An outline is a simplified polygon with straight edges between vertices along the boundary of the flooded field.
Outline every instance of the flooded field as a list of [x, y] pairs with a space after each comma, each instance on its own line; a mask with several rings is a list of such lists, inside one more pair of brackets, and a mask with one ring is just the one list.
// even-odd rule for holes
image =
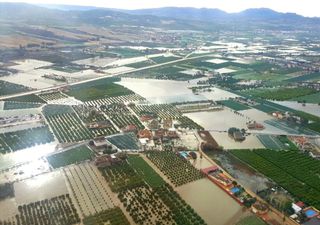
[[254, 192], [267, 188], [270, 184], [270, 181], [262, 175], [256, 172], [256, 171], [249, 167], [245, 164], [233, 157], [228, 153], [223, 151], [219, 152], [215, 151], [217, 152], [213, 152], [207, 153], [207, 155], [220, 165], [223, 168], [239, 182], [240, 184]]
[[224, 147], [224, 149], [258, 149], [265, 148], [265, 147], [260, 141], [256, 135], [252, 135], [246, 136], [246, 139], [242, 142], [237, 142], [230, 138], [226, 132], [220, 133], [222, 132], [210, 132], [210, 133], [217, 142], [219, 145]]
[[69, 193], [68, 192], [64, 176], [59, 170], [55, 172], [48, 173], [41, 175], [37, 176], [33, 178], [18, 182], [14, 183], [15, 195], [15, 199], [18, 205], [46, 199], [65, 194]]
[[178, 187], [177, 191], [187, 203], [191, 205], [200, 216], [206, 221], [208, 225], [228, 225], [233, 224], [245, 213], [240, 205], [233, 199], [229, 196], [222, 190], [208, 179], [203, 179]]
[[223, 109], [225, 110], [210, 112], [203, 112], [191, 113], [183, 114], [193, 120], [207, 130], [222, 131], [226, 131], [230, 128], [233, 127], [240, 128], [238, 129], [246, 128], [246, 123], [248, 120], [243, 116], [239, 116], [241, 115], [237, 114], [231, 110], [227, 109]]
[[28, 149], [21, 150], [17, 152], [7, 154], [3, 155], [0, 155], [0, 170], [4, 170], [11, 167], [28, 162], [30, 162], [38, 159], [50, 153], [54, 152], [56, 147], [56, 143], [52, 142], [54, 143], [42, 144], [44, 145], [38, 145]]
[[224, 100], [228, 100], [230, 98], [234, 98], [239, 96], [237, 95], [232, 93], [218, 88], [211, 88], [211, 91], [209, 92], [202, 92], [199, 94], [210, 100], [217, 101]]
[[4, 171], [0, 173], [0, 181], [1, 183], [8, 182], [14, 182], [32, 177], [50, 171], [50, 166], [48, 162], [44, 159], [39, 159], [15, 168], [8, 171]]
[[316, 104], [307, 103], [304, 105], [301, 103], [290, 101], [273, 101], [276, 103], [280, 105], [282, 105], [293, 109], [302, 111], [308, 113], [309, 113], [316, 116], [320, 116], [320, 105]]
[[187, 87], [189, 86], [188, 82], [177, 81], [167, 80], [145, 79], [126, 78], [122, 78], [118, 84], [122, 85], [145, 98], [150, 102], [155, 104], [179, 102], [192, 101], [206, 100], [206, 98], [202, 96], [193, 94], [191, 90]]

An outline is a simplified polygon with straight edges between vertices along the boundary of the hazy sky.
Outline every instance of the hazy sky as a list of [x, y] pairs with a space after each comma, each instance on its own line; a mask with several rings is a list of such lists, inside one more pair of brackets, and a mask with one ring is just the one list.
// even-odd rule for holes
[[152, 8], [168, 6], [198, 7], [217, 8], [224, 10], [228, 12], [238, 12], [245, 9], [250, 8], [266, 7], [282, 12], [294, 12], [306, 16], [316, 16], [320, 17], [320, 0], [5, 0], [5, 2], [17, 2], [40, 3], [45, 4], [49, 3], [58, 4], [83, 5], [100, 6], [100, 7], [115, 8], [131, 9], [144, 8]]

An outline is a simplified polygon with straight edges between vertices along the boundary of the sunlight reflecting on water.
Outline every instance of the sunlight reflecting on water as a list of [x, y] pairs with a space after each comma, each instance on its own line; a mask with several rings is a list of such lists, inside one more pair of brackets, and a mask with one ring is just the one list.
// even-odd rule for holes
[[0, 156], [0, 170], [3, 170], [20, 164], [36, 160], [44, 156], [55, 151], [56, 143], [52, 142], [47, 144], [39, 145], [19, 151], [12, 153], [7, 154]]

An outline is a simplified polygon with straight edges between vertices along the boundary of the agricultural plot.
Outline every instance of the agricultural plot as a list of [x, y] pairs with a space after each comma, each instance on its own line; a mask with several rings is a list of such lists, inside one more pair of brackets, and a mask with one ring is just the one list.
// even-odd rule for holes
[[[296, 125], [296, 124], [289, 123], [284, 121], [274, 120], [268, 120], [264, 122], [267, 124], [273, 126], [289, 134], [295, 134], [302, 135], [300, 134], [313, 135], [317, 135], [319, 134], [315, 131], [311, 130], [311, 129]], [[312, 125], [311, 123], [310, 125]]]
[[106, 138], [112, 144], [121, 150], [139, 150], [140, 148], [140, 144], [139, 146], [138, 140], [134, 133], [126, 133], [122, 134], [114, 135]]
[[220, 101], [219, 103], [233, 110], [237, 111], [250, 109], [251, 108], [245, 105], [232, 100], [223, 100], [225, 101]]
[[29, 91], [32, 90], [24, 86], [8, 82], [0, 80], [0, 96], [13, 94], [20, 93], [25, 91]]
[[0, 136], [0, 153], [3, 153], [2, 154], [16, 151], [32, 147], [37, 145], [49, 143], [54, 141], [54, 137], [47, 126], [43, 126], [43, 127], [32, 128], [30, 129], [17, 131], [13, 132], [1, 133]]
[[73, 194], [79, 206], [81, 211], [84, 216], [88, 216], [114, 208], [114, 203], [110, 195], [110, 191], [106, 187], [107, 185], [99, 172], [95, 167], [88, 163], [83, 164], [70, 166], [71, 167], [65, 167], [63, 170], [68, 182], [69, 183]]
[[152, 57], [151, 60], [156, 63], [159, 64], [165, 63], [167, 62], [174, 61], [179, 59], [179, 57], [173, 56], [160, 56], [158, 57]]
[[[97, 123], [98, 127], [94, 128], [89, 126], [88, 130], [90, 131], [90, 132], [94, 137], [105, 136], [117, 133], [117, 130], [101, 111], [99, 111], [94, 108], [87, 107], [83, 105], [78, 105], [80, 106], [73, 106], [73, 108], [77, 114], [84, 123], [88, 125]], [[101, 124], [103, 125], [98, 125]]]
[[127, 95], [124, 95], [115, 97], [103, 98], [95, 100], [90, 101], [86, 101], [84, 104], [88, 106], [93, 106], [97, 107], [103, 105], [107, 105], [115, 103], [123, 103], [136, 102], [145, 101], [145, 99], [139, 95], [135, 94], [131, 94]]
[[191, 79], [198, 78], [198, 76], [191, 76], [181, 73], [181, 72], [185, 70], [184, 68], [180, 68], [176, 66], [163, 66], [165, 67], [155, 68], [151, 69], [137, 72], [130, 73], [123, 75], [124, 77], [137, 78], [153, 79], [164, 80], [169, 80], [186, 81]]
[[59, 141], [61, 143], [76, 142], [91, 139], [93, 136], [91, 132], [83, 125], [81, 121], [75, 113], [66, 113], [64, 114], [58, 114], [56, 115], [46, 116], [46, 118], [55, 135]]
[[52, 198], [30, 203], [23, 205], [19, 205], [18, 208], [19, 213], [13, 218], [14, 222], [0, 221], [0, 224], [13, 225], [15, 224], [26, 225], [34, 224], [34, 220], [38, 224], [47, 224], [49, 220], [51, 222], [49, 224], [62, 225], [71, 225], [80, 223], [80, 218], [74, 205], [69, 195], [63, 195]]
[[129, 155], [128, 161], [129, 163], [132, 167], [146, 182], [149, 186], [153, 188], [163, 186], [161, 185], [165, 184], [164, 180], [147, 164], [144, 159], [139, 156], [135, 155]]
[[320, 208], [320, 179], [317, 174], [320, 169], [320, 162], [317, 160], [296, 151], [281, 151], [277, 152], [270, 150], [256, 150], [252, 151], [246, 150], [236, 150], [230, 152], [235, 156], [245, 162], [277, 183], [291, 193], [295, 197], [298, 199], [316, 207], [316, 208]]
[[70, 150], [55, 154], [48, 157], [47, 158], [48, 161], [52, 167], [56, 169], [57, 168], [63, 167], [71, 164], [75, 164], [86, 160], [90, 160], [93, 156], [94, 154], [87, 146], [83, 145], [72, 149]]
[[268, 88], [264, 88], [249, 90], [244, 91], [245, 94], [265, 99], [276, 100], [282, 101], [300, 97], [316, 93], [317, 91], [313, 89], [301, 87], [295, 88], [285, 88], [281, 87], [283, 88], [276, 88], [272, 89]]
[[187, 183], [203, 178], [203, 174], [198, 170], [191, 165], [190, 162], [179, 157], [173, 152], [169, 151], [162, 151], [164, 152], [156, 151], [151, 151], [147, 153], [147, 157], [166, 175], [175, 186], [180, 186]]
[[155, 61], [154, 63], [153, 61], [149, 59], [149, 60], [144, 61], [140, 62], [132, 63], [133, 64], [128, 64], [125, 66], [136, 68], [140, 68], [147, 67], [153, 65], [155, 65]]
[[37, 95], [42, 99], [47, 102], [51, 101], [60, 100], [58, 99], [68, 98], [68, 96], [60, 92], [53, 92], [51, 93], [41, 94]]
[[6, 101], [17, 102], [22, 102], [39, 103], [44, 103], [46, 102], [41, 99], [41, 98], [34, 94], [30, 94], [32, 95], [27, 95], [16, 97], [6, 99]]
[[43, 111], [42, 111], [45, 117], [52, 116], [61, 115], [69, 113], [74, 113], [74, 111], [71, 106], [65, 105], [46, 105], [43, 107]]
[[175, 127], [178, 128], [194, 130], [203, 130], [204, 128], [198, 124], [188, 117], [184, 116], [182, 116], [177, 119], [178, 123], [179, 124], [175, 124]]
[[109, 184], [113, 192], [118, 192], [126, 190], [126, 189], [141, 186], [144, 182], [140, 175], [138, 175], [128, 163], [124, 161], [120, 164], [109, 167], [102, 169], [102, 173]]
[[102, 212], [94, 214], [84, 218], [83, 221], [84, 225], [106, 225], [104, 224], [113, 225], [130, 225], [129, 221], [127, 219], [123, 213], [120, 208], [116, 207], [111, 209], [110, 209], [102, 211]]
[[295, 77], [287, 80], [285, 81], [292, 82], [297, 82], [312, 81], [318, 81], [320, 76], [320, 73], [313, 73], [309, 74], [301, 76]]
[[5, 100], [3, 109], [6, 110], [24, 109], [34, 108], [38, 108], [42, 106], [42, 104], [40, 103], [23, 102], [16, 102], [10, 101], [6, 101]]
[[[198, 215], [195, 212], [167, 183], [160, 186], [159, 182], [161, 178], [157, 176], [155, 171], [143, 161], [140, 160], [139, 156], [134, 156], [135, 158], [129, 158], [130, 164], [123, 162], [120, 164], [104, 168], [102, 172], [114, 191], [119, 192], [118, 197], [136, 224], [179, 224], [184, 225], [205, 224], [202, 218]], [[149, 182], [155, 185], [153, 188], [148, 185]]]
[[314, 94], [302, 96], [300, 97], [292, 98], [291, 100], [304, 102], [305, 101], [306, 103], [310, 103], [319, 104], [320, 102], [320, 94], [319, 92]]
[[267, 149], [278, 150], [283, 150], [288, 149], [288, 147], [280, 141], [277, 137], [269, 135], [259, 135], [257, 136], [260, 141]]
[[115, 125], [121, 129], [122, 129], [128, 126], [129, 125], [133, 125], [139, 129], [139, 130], [144, 129], [144, 125], [140, 122], [136, 116], [132, 115], [123, 115], [119, 114], [121, 115], [115, 115], [109, 118], [115, 123]]
[[266, 225], [266, 223], [259, 218], [255, 216], [250, 216], [246, 217], [240, 220], [236, 225]]
[[99, 109], [107, 114], [109, 118], [113, 121], [115, 125], [121, 129], [123, 129], [129, 125], [133, 125], [138, 129], [143, 129], [144, 127], [137, 117], [132, 114], [125, 104], [121, 103], [112, 103], [108, 105], [101, 105], [100, 104]]
[[172, 119], [176, 118], [181, 117], [181, 113], [175, 106], [167, 104], [156, 104], [152, 105], [136, 105], [132, 107], [133, 110], [137, 115], [142, 116], [148, 114], [154, 114], [163, 119], [171, 118]]
[[79, 100], [84, 101], [90, 101], [103, 98], [110, 97], [114, 97], [126, 95], [133, 94], [133, 92], [126, 88], [120, 85], [113, 83], [104, 83], [106, 84], [94, 85], [96, 86], [91, 86], [76, 88], [72, 89], [65, 93], [67, 94], [74, 97]]

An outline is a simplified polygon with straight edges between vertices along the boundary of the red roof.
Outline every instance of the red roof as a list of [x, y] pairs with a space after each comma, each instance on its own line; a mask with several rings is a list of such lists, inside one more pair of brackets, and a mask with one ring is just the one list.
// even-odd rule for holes
[[296, 203], [295, 204], [301, 208], [302, 208], [306, 205], [302, 202], [300, 201]]
[[215, 171], [219, 169], [217, 166], [213, 166], [203, 169], [201, 169], [202, 172], [206, 174], [207, 174], [212, 171]]

